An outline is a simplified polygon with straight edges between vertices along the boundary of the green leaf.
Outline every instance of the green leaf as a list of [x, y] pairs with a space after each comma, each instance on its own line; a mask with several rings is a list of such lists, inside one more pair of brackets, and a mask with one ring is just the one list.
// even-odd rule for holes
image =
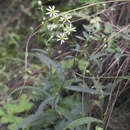
[[92, 31], [91, 27], [87, 26], [88, 25], [83, 25], [83, 27], [86, 31], [91, 32]]
[[4, 103], [4, 108], [7, 110], [8, 114], [11, 114], [23, 112], [30, 109], [31, 108], [33, 104], [28, 102], [27, 97], [25, 94], [23, 94], [20, 99], [20, 100], [19, 104], [12, 104], [9, 102], [8, 101], [5, 105]]
[[89, 36], [87, 32], [83, 31], [83, 35], [87, 40]]
[[64, 116], [67, 120], [70, 120], [72, 117], [72, 115], [69, 110], [66, 109], [62, 107], [58, 106], [57, 105], [56, 110], [59, 114]]
[[86, 40], [84, 38], [80, 36], [77, 36], [75, 37], [81, 40]]
[[12, 99], [10, 98], [11, 99], [7, 101], [3, 106], [3, 107], [7, 113], [5, 115], [4, 111], [0, 110], [0, 113], [2, 117], [1, 118], [1, 123], [5, 124], [9, 123], [8, 128], [10, 130], [14, 130], [19, 123], [23, 120], [23, 117], [19, 117], [13, 114], [23, 112], [30, 109], [31, 108], [33, 104], [29, 102], [28, 103], [27, 96], [24, 94], [23, 94], [20, 99], [19, 103], [17, 104], [12, 104]]
[[55, 96], [51, 96], [53, 97], [50, 97], [43, 101], [40, 105], [37, 111], [37, 113], [41, 113], [43, 110], [43, 109], [47, 103], [55, 98]]
[[107, 95], [111, 94], [107, 92], [103, 92], [103, 91], [99, 93], [97, 90], [90, 88], [87, 86], [66, 86], [63, 88], [67, 88], [66, 89], [78, 92], [82, 92], [86, 93], [95, 94]]
[[103, 130], [103, 128], [96, 126], [96, 130]]
[[64, 68], [71, 68], [72, 67], [74, 63], [74, 59], [70, 59], [68, 60], [63, 60], [60, 62], [61, 64]]
[[15, 130], [19, 130], [21, 128], [25, 125], [34, 121], [37, 120], [42, 113], [43, 111], [43, 109], [48, 102], [53, 99], [54, 99], [55, 96], [51, 96], [53, 97], [50, 97], [43, 101], [40, 105], [38, 109], [35, 114], [33, 114], [24, 119], [20, 124], [19, 123]]
[[5, 112], [4, 111], [0, 109], [0, 116], [4, 116], [5, 114]]
[[64, 80], [64, 74], [63, 76], [64, 71], [60, 64], [59, 64], [51, 59], [47, 56], [41, 53], [36, 53], [38, 58], [39, 58], [42, 63], [48, 66], [48, 68], [54, 67], [53, 68], [55, 69], [58, 76], [61, 82], [62, 81]]
[[23, 118], [14, 116], [15, 115], [5, 115], [5, 116], [1, 118], [1, 122], [4, 123], [17, 123], [21, 122]]
[[31, 115], [26, 118], [19, 124], [17, 126], [15, 130], [18, 130], [23, 127], [23, 126], [36, 120], [39, 115], [34, 114], [32, 115]]
[[11, 92], [8, 96], [9, 99], [11, 96], [11, 95], [20, 90], [26, 89], [30, 89], [40, 92], [42, 92], [42, 89], [36, 87], [30, 86], [22, 86], [18, 88], [17, 88]]
[[63, 120], [59, 120], [56, 125], [57, 130], [63, 130], [63, 128], [67, 125], [67, 121], [65, 119]]
[[14, 124], [9, 124], [8, 127], [9, 130], [15, 130], [15, 129], [17, 125], [16, 123], [12, 123]]
[[102, 121], [98, 119], [91, 117], [83, 117], [85, 118], [81, 118], [73, 121], [66, 126], [63, 130], [66, 130], [67, 128], [72, 129], [77, 126], [79, 126], [85, 124], [94, 123], [92, 122], [102, 123]]

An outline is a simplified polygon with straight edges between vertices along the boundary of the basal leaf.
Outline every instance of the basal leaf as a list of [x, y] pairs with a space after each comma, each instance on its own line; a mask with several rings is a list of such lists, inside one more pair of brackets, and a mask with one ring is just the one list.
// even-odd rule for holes
[[102, 121], [98, 119], [91, 117], [83, 117], [85, 118], [81, 118], [73, 121], [66, 126], [63, 130], [66, 130], [68, 128], [72, 130], [74, 128], [78, 126], [86, 124], [95, 122], [100, 123], [102, 123]]
[[30, 123], [38, 119], [38, 117], [42, 114], [43, 110], [43, 109], [48, 102], [53, 99], [54, 99], [54, 96], [47, 98], [46, 100], [41, 103], [36, 113], [32, 115], [31, 115], [26, 118], [17, 126], [15, 130], [19, 130], [21, 128], [25, 125]]

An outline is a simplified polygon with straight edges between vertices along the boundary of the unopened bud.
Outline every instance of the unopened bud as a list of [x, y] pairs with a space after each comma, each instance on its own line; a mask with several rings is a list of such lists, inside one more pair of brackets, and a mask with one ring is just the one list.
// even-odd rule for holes
[[42, 1], [39, 0], [38, 3], [38, 5], [42, 5]]

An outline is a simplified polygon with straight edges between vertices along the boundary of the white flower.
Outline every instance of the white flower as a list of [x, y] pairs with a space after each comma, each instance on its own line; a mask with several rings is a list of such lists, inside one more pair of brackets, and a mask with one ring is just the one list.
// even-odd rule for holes
[[45, 14], [50, 15], [50, 17], [56, 17], [59, 11], [57, 10], [55, 10], [55, 6], [50, 7], [50, 5], [48, 9], [45, 10], [49, 11]]
[[53, 23], [54, 24], [51, 24], [47, 25], [47, 28], [52, 31], [53, 30], [57, 28], [57, 25]]
[[60, 34], [56, 36], [58, 37], [57, 41], [61, 41], [61, 44], [65, 42], [65, 40], [69, 39], [65, 36], [65, 34], [64, 33], [60, 33]]
[[38, 1], [38, 5], [42, 5], [42, 1], [40, 0]]
[[70, 26], [66, 26], [65, 30], [64, 28], [65, 33], [70, 34], [72, 32], [76, 32], [76, 27], [72, 27], [72, 24], [68, 25]]
[[68, 16], [66, 15], [62, 17], [60, 17], [60, 21], [62, 21], [64, 23], [68, 22], [71, 23], [70, 18], [71, 20], [72, 16]]

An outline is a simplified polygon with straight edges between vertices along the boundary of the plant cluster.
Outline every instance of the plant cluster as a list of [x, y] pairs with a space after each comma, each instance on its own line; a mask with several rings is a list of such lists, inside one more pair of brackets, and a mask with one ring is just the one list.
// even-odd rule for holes
[[[8, 42], [4, 45], [1, 43], [5, 40], [0, 38], [0, 44], [2, 44], [1, 52], [0, 56], [2, 57], [0, 60], [1, 65], [0, 74], [0, 80], [6, 79], [6, 81], [0, 82], [0, 87], [3, 86], [3, 95], [7, 95], [10, 101], [6, 102], [1, 99], [0, 102], [2, 105], [0, 112], [0, 120], [3, 126], [11, 130], [17, 130], [21, 129], [34, 130], [38, 129], [47, 130], [66, 130], [70, 129], [81, 130], [94, 130], [92, 129], [100, 130], [107, 129], [113, 108], [117, 99], [122, 93], [124, 89], [120, 90], [123, 85], [126, 87], [129, 82], [129, 45], [128, 41], [130, 40], [129, 35], [130, 32], [129, 25], [121, 26], [116, 26], [112, 20], [106, 19], [107, 11], [112, 13], [117, 10], [115, 6], [108, 6], [107, 3], [113, 3], [114, 1], [83, 0], [69, 1], [66, 5], [67, 12], [63, 10], [63, 5], [56, 6], [53, 1], [32, 0], [31, 3], [31, 9], [26, 8], [26, 4], [20, 6], [23, 13], [34, 20], [34, 24], [30, 23], [33, 26], [38, 25], [34, 28], [30, 26], [31, 33], [29, 36], [23, 49], [26, 48], [25, 59], [23, 57], [23, 52], [18, 51], [21, 49], [22, 39], [26, 34], [29, 27], [27, 26], [20, 32], [21, 28], [13, 30], [13, 28], [9, 29], [7, 34], [4, 38], [9, 38]], [[8, 82], [11, 82], [14, 89], [8, 94], [9, 90]], [[21, 78], [22, 83], [17, 87], [14, 82], [13, 77], [18, 82]], [[8, 46], [11, 46], [15, 44], [16, 46], [12, 48], [13, 52], [8, 52]], [[21, 94], [21, 98], [14, 102], [14, 99]], [[30, 95], [32, 102], [28, 101], [27, 95]], [[105, 100], [109, 98], [108, 107]], [[13, 70], [17, 68], [17, 71], [11, 71], [10, 66]], [[7, 48], [3, 47], [7, 44]], [[10, 64], [3, 65], [8, 62]], [[18, 68], [16, 64], [20, 64]], [[12, 58], [15, 62], [12, 63]], [[19, 0], [18, 3], [23, 1]], [[15, 58], [13, 56], [17, 54]]]
[[[11, 99], [13, 98], [8, 99], [8, 101], [4, 103], [2, 109], [0, 110], [1, 122], [2, 124], [6, 124], [9, 123], [8, 128], [10, 130], [14, 130], [19, 123], [24, 119], [21, 115], [25, 115], [24, 113], [30, 109], [33, 105], [33, 104], [27, 101], [27, 97], [24, 93], [20, 98], [19, 103], [16, 103], [15, 100]], [[28, 128], [26, 125], [24, 128], [23, 126], [23, 129]]]

